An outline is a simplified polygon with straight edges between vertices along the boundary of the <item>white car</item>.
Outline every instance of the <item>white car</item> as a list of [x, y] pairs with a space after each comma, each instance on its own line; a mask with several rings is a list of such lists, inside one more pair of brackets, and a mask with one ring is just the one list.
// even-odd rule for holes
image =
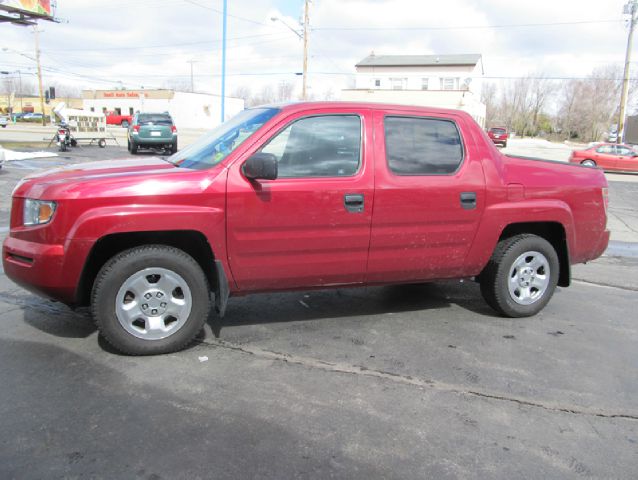
[[0, 126], [5, 129], [8, 124], [8, 117], [4, 116], [0, 116]]

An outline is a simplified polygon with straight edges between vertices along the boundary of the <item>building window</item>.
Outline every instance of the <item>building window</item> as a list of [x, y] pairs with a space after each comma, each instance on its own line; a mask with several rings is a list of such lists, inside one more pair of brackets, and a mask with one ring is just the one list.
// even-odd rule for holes
[[404, 90], [406, 89], [407, 79], [405, 78], [392, 78], [390, 79], [391, 83], [391, 86], [393, 90]]
[[458, 88], [458, 78], [448, 77], [446, 78], [441, 78], [441, 90], [457, 90]]
[[380, 87], [381, 85], [381, 80], [379, 79], [375, 79], [374, 82], [374, 86], [376, 87]]
[[428, 90], [428, 78], [422, 78], [421, 87], [422, 90]]
[[134, 115], [134, 109], [133, 107], [129, 107], [129, 115], [132, 115], [130, 116]]
[[94, 107], [90, 107], [90, 111], [93, 112], [95, 111], [95, 108]]

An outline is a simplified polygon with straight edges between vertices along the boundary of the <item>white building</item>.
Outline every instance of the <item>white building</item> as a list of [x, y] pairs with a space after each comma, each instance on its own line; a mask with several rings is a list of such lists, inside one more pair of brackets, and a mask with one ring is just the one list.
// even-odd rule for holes
[[[196, 93], [182, 92], [166, 89], [149, 90], [142, 89], [138, 90], [83, 90], [83, 109], [97, 112], [114, 111], [122, 115], [132, 115], [137, 112], [169, 112], [177, 128], [194, 128], [211, 129], [221, 123], [221, 97], [216, 95]], [[230, 118], [244, 109], [244, 99], [225, 97], [225, 119]]]
[[486, 106], [480, 100], [483, 70], [481, 54], [453, 55], [376, 55], [374, 53], [356, 64], [356, 79], [355, 88], [342, 90], [341, 100], [391, 103], [459, 109], [468, 112], [481, 126], [485, 125]]

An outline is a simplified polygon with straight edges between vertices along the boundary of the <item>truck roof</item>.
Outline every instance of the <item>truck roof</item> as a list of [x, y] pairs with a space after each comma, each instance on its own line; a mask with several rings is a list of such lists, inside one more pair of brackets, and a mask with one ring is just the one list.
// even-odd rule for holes
[[471, 117], [467, 112], [461, 110], [437, 107], [396, 104], [369, 102], [330, 101], [329, 101], [301, 101], [297, 102], [289, 102], [256, 106], [250, 108], [269, 107], [277, 108], [287, 112], [295, 112], [310, 109], [324, 108], [328, 109], [333, 108], [350, 108], [380, 110], [396, 110], [408, 112], [415, 112], [447, 114], [453, 114]]

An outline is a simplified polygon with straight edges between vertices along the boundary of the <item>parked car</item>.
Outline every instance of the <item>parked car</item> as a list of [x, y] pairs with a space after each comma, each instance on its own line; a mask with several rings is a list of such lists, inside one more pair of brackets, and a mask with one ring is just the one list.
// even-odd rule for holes
[[136, 154], [140, 148], [163, 148], [168, 150], [174, 154], [178, 148], [178, 143], [177, 130], [169, 113], [137, 113], [134, 116], [127, 132], [127, 141], [129, 153]]
[[499, 144], [506, 148], [507, 145], [508, 135], [508, 131], [506, 127], [493, 127], [488, 130], [488, 135], [494, 144]]
[[105, 111], [106, 125], [118, 125], [125, 128], [128, 128], [132, 121], [132, 115], [125, 115], [119, 114], [114, 111]]
[[6, 128], [9, 122], [9, 118], [7, 116], [1, 115], [0, 116], [0, 127], [5, 128]]
[[410, 283], [450, 278], [476, 278], [487, 303], [503, 316], [518, 317], [533, 316], [547, 304], [557, 287], [570, 285], [570, 265], [596, 259], [607, 248], [607, 182], [602, 171], [571, 164], [524, 159], [502, 155], [468, 113], [454, 110], [361, 103], [295, 103], [290, 105], [246, 109], [196, 143], [165, 159], [150, 156], [143, 159], [88, 163], [30, 174], [13, 191], [10, 232], [3, 245], [2, 260], [6, 276], [33, 291], [71, 305], [89, 305], [101, 333], [116, 349], [129, 354], [156, 354], [179, 350], [193, 340], [207, 320], [213, 290], [216, 310], [223, 316], [231, 295], [295, 289]]
[[638, 172], [638, 152], [628, 145], [620, 144], [601, 143], [590, 146], [586, 149], [573, 151], [570, 156], [569, 162], [576, 163], [592, 167], [599, 167], [606, 171], [615, 172]]
[[34, 119], [37, 120], [41, 120], [43, 116], [43, 114], [41, 113], [25, 113], [21, 118], [25, 120], [30, 120]]

